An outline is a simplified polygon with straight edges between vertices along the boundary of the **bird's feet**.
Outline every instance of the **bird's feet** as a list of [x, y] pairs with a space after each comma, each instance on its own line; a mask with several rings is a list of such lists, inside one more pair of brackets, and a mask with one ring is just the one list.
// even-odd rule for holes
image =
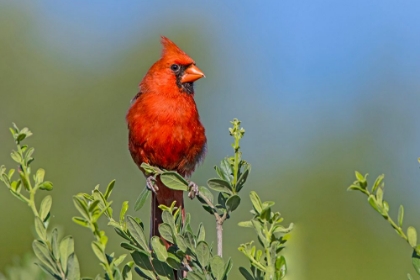
[[188, 185], [189, 191], [188, 196], [190, 199], [194, 199], [199, 193], [199, 189], [197, 184], [191, 181], [190, 181]]
[[147, 189], [151, 191], [156, 194], [156, 193], [158, 190], [158, 188], [156, 184], [156, 178], [153, 176], [150, 176], [146, 177], [146, 185]]

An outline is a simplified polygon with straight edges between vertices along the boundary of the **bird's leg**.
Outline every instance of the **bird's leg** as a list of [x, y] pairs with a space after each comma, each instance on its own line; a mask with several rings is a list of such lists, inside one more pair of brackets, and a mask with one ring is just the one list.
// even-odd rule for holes
[[189, 181], [188, 188], [189, 188], [189, 192], [188, 196], [190, 199], [194, 199], [199, 193], [199, 189], [197, 184], [192, 181]]
[[146, 185], [147, 189], [151, 191], [156, 194], [156, 193], [158, 190], [158, 188], [156, 184], [156, 178], [152, 175], [150, 175], [146, 177]]

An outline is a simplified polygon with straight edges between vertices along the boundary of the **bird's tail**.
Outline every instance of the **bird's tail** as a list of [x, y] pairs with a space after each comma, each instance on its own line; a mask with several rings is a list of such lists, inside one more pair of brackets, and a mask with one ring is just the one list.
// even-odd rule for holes
[[[150, 225], [150, 238], [153, 236], [161, 236], [158, 229], [160, 224], [163, 223], [162, 217], [162, 210], [157, 206], [162, 205], [170, 206], [176, 200], [176, 207], [181, 207], [182, 211], [182, 221], [184, 222], [185, 215], [184, 209], [183, 192], [181, 191], [172, 190], [168, 188], [158, 179], [156, 182], [158, 189], [156, 193], [152, 192], [151, 218]], [[174, 274], [175, 280], [179, 280], [178, 273], [175, 269], [173, 272]], [[165, 240], [161, 238], [167, 249], [171, 244]]]

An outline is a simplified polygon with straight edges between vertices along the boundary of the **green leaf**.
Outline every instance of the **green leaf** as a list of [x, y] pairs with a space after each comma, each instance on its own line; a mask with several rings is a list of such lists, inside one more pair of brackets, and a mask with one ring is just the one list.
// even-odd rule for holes
[[148, 246], [146, 240], [143, 229], [141, 227], [137, 222], [132, 216], [127, 216], [127, 227], [130, 234], [134, 239], [139, 246], [144, 250], [148, 250]]
[[372, 187], [372, 192], [373, 194], [380, 185], [384, 178], [384, 174], [380, 175], [376, 178], [376, 179]]
[[160, 179], [164, 185], [173, 190], [177, 190], [188, 191], [188, 182], [180, 175], [176, 172], [172, 171], [165, 171], [160, 175]]
[[225, 265], [225, 269], [223, 279], [227, 279], [227, 276], [231, 270], [233, 266], [233, 264], [231, 259], [230, 257]]
[[413, 280], [412, 276], [408, 273], [407, 275], [407, 279], [409, 280]]
[[27, 178], [23, 172], [24, 171], [19, 170], [18, 172], [23, 185], [28, 192], [29, 190], [29, 183]]
[[184, 239], [180, 234], [176, 234], [175, 237], [175, 242], [179, 249], [184, 253], [186, 252], [188, 247], [187, 243]]
[[376, 199], [374, 195], [369, 195], [368, 200], [369, 204], [377, 211], [380, 213], [381, 213], [376, 202]]
[[151, 245], [157, 257], [161, 262], [165, 262], [168, 255], [165, 246], [160, 238], [156, 236], [153, 236], [151, 239]]
[[207, 183], [210, 189], [220, 192], [231, 194], [232, 194], [231, 186], [229, 185], [231, 184], [226, 181], [221, 179], [209, 179]]
[[347, 191], [354, 190], [358, 190], [364, 192], [366, 192], [364, 191], [366, 190], [358, 185], [354, 185], [354, 184], [350, 186], [347, 188]]
[[198, 228], [197, 235], [197, 242], [204, 241], [205, 241], [205, 229], [202, 223], [200, 223]]
[[31, 148], [28, 148], [25, 155], [25, 159], [27, 163], [28, 166], [29, 164], [32, 160], [33, 160], [31, 156], [32, 156], [35, 150], [33, 147], [29, 147]]
[[150, 165], [146, 163], [142, 163], [140, 167], [142, 168], [140, 169], [143, 169], [146, 175], [150, 175], [158, 173], [160, 173], [161, 170], [158, 168]]
[[203, 269], [209, 265], [210, 259], [210, 250], [208, 244], [204, 241], [200, 241], [197, 246], [196, 249], [196, 253], [198, 261], [201, 265]]
[[155, 280], [157, 279], [153, 268], [149, 258], [147, 255], [147, 254], [140, 252], [136, 251], [132, 253], [131, 254], [131, 255], [134, 261], [139, 267], [141, 271], [143, 274], [151, 279]]
[[236, 191], [239, 192], [243, 187], [246, 181], [250, 171], [250, 166], [248, 163], [246, 166], [246, 170], [241, 175], [238, 180], [236, 187]]
[[412, 257], [412, 263], [414, 268], [418, 275], [420, 275], [420, 256], [417, 254], [415, 250], [413, 250]]
[[79, 217], [72, 217], [72, 221], [79, 225], [84, 226], [82, 227], [90, 228], [89, 220], [88, 222], [86, 219]]
[[42, 190], [51, 191], [53, 189], [53, 185], [52, 182], [48, 181], [46, 181], [42, 182], [39, 186], [40, 189]]
[[153, 259], [152, 262], [154, 268], [159, 277], [159, 280], [169, 280], [174, 279], [173, 269], [164, 262], [162, 262], [156, 259]]
[[45, 228], [43, 223], [39, 217], [35, 217], [35, 230], [38, 236], [42, 241], [46, 241], [47, 237], [46, 228]]
[[113, 260], [115, 266], [119, 266], [125, 259], [127, 255], [125, 254], [122, 255], [118, 257]]
[[220, 168], [216, 166], [215, 167], [216, 171], [221, 179], [222, 179], [228, 182], [231, 182], [233, 178], [233, 168], [228, 158], [224, 158], [221, 162], [220, 164]]
[[128, 201], [124, 201], [122, 205], [119, 218], [120, 224], [124, 224], [123, 223], [125, 219], [125, 215], [128, 210], [129, 206]]
[[22, 161], [22, 159], [18, 152], [14, 151], [11, 153], [11, 158], [16, 162], [20, 164]]
[[362, 188], [366, 188], [367, 184], [366, 177], [368, 175], [364, 176], [360, 173], [357, 171], [355, 171], [355, 175], [357, 179], [358, 180], [360, 185]]
[[80, 270], [79, 263], [77, 257], [73, 252], [69, 257], [68, 260], [67, 265], [66, 280], [79, 280], [80, 278]]
[[76, 208], [79, 212], [86, 220], [90, 220], [90, 215], [87, 204], [83, 197], [77, 195], [73, 197], [73, 201]]
[[215, 256], [211, 259], [210, 264], [211, 270], [214, 277], [218, 280], [222, 280], [225, 270], [225, 265], [223, 259], [219, 256]]
[[131, 240], [130, 236], [123, 231], [119, 228], [119, 226], [118, 224], [115, 228], [114, 226], [114, 229], [118, 235], [119, 235], [125, 239], [129, 241], [131, 241]]
[[163, 211], [161, 216], [164, 223], [169, 224], [174, 233], [175, 231], [176, 233], [175, 223], [174, 218], [169, 211]]
[[99, 200], [95, 200], [93, 201], [89, 201], [88, 206], [89, 204], [88, 210], [90, 214], [91, 212], [93, 216], [95, 211], [95, 210], [99, 210], [97, 208], [98, 204], [100, 204], [100, 201]]
[[54, 260], [52, 259], [49, 251], [47, 245], [46, 245], [42, 242], [38, 240], [34, 240], [32, 245], [33, 249], [34, 252], [39, 261], [51, 271], [52, 271], [57, 274], [59, 273], [57, 272], [54, 264]]
[[148, 198], [150, 195], [150, 191], [149, 191], [146, 186], [140, 194], [135, 203], [135, 205], [134, 210], [136, 211], [140, 210], [143, 206], [145, 202]]
[[273, 234], [280, 233], [284, 233], [282, 234], [289, 233], [293, 228], [294, 224], [292, 223], [288, 226], [290, 227], [285, 228], [284, 226], [279, 225], [275, 226], [275, 229], [273, 230]]
[[252, 222], [250, 221], [242, 221], [244, 222], [240, 222], [239, 221], [238, 226], [243, 227], [252, 228], [253, 226]]
[[385, 213], [388, 213], [389, 211], [389, 206], [388, 202], [384, 200], [383, 203], [383, 208]]
[[60, 255], [59, 249], [58, 236], [58, 230], [59, 229], [55, 228], [51, 231], [50, 238], [50, 242], [52, 250], [53, 256], [57, 259], [59, 259]]
[[2, 175], [1, 173], [0, 180], [4, 182], [5, 185], [9, 187], [10, 183], [9, 177], [5, 174], [3, 173]]
[[171, 267], [176, 270], [180, 270], [182, 267], [181, 263], [181, 259], [175, 254], [168, 252], [168, 257], [166, 261], [167, 264]]
[[115, 184], [115, 180], [112, 180], [108, 185], [105, 192], [104, 196], [105, 200], [109, 200], [108, 199], [113, 189]]
[[49, 215], [52, 204], [52, 197], [49, 195], [47, 195], [42, 201], [40, 206], [39, 213], [40, 218], [43, 222], [46, 221], [46, 220]]
[[402, 227], [403, 223], [404, 213], [404, 209], [403, 205], [400, 205], [398, 215], [398, 223], [399, 227]]
[[39, 266], [43, 271], [52, 276], [54, 276], [57, 274], [54, 271], [50, 270], [50, 268], [45, 265], [41, 263], [35, 263], [35, 265]]
[[66, 236], [61, 240], [59, 248], [60, 254], [60, 261], [63, 268], [66, 272], [67, 265], [67, 262], [70, 255], [74, 253], [74, 241], [72, 237], [70, 236]]
[[261, 201], [259, 197], [255, 191], [251, 191], [250, 194], [250, 198], [253, 205], [254, 209], [257, 213], [261, 213], [262, 211], [262, 205]]
[[130, 243], [123, 242], [119, 245], [123, 248], [130, 251], [145, 251], [141, 249], [134, 245]]
[[266, 237], [263, 229], [260, 221], [254, 219], [252, 220], [251, 221], [258, 235], [259, 239], [258, 239], [262, 244], [264, 247], [268, 247], [269, 246], [269, 242]]
[[130, 261], [132, 262], [129, 262], [125, 265], [124, 266], [122, 273], [123, 280], [132, 280], [132, 275], [131, 270], [132, 266], [133, 268], [134, 262]]
[[232, 211], [236, 210], [240, 203], [240, 197], [237, 195], [232, 195], [226, 202], [226, 207], [227, 211]]
[[96, 256], [99, 260], [100, 261], [105, 264], [108, 262], [106, 257], [105, 254], [103, 246], [98, 242], [97, 241], [93, 241], [91, 244], [92, 249]]
[[44, 179], [45, 174], [45, 170], [41, 168], [37, 170], [35, 177], [35, 182], [37, 183], [41, 183]]
[[255, 280], [251, 273], [247, 271], [244, 267], [240, 267], [239, 270], [242, 275], [243, 275], [246, 280]]
[[275, 266], [276, 272], [279, 272], [279, 279], [283, 278], [286, 275], [287, 271], [286, 261], [284, 257], [285, 256], [277, 256], [276, 259]]
[[204, 196], [206, 198], [213, 204], [214, 197], [210, 190], [207, 188], [203, 186], [200, 186], [199, 189], [199, 194], [197, 198], [199, 199], [201, 203], [205, 203], [205, 201], [199, 196]]
[[165, 223], [163, 223], [159, 225], [158, 229], [161, 236], [166, 240], [171, 243], [174, 243], [173, 237], [173, 233], [172, 229], [170, 225]]
[[382, 188], [378, 188], [376, 194], [376, 199], [377, 203], [381, 204], [383, 200], [383, 190]]
[[186, 232], [185, 235], [185, 240], [184, 238], [185, 244], [193, 253], [195, 253], [195, 240], [193, 235], [192, 232]]
[[[188, 278], [186, 279], [191, 280], [206, 280], [206, 278], [204, 276], [202, 272], [198, 272], [196, 268], [194, 271], [192, 271], [188, 272]], [[208, 278], [207, 279], [213, 279], [210, 277]]]
[[407, 230], [407, 235], [408, 241], [411, 247], [414, 248], [416, 247], [417, 243], [417, 233], [415, 228], [411, 226], [409, 226]]

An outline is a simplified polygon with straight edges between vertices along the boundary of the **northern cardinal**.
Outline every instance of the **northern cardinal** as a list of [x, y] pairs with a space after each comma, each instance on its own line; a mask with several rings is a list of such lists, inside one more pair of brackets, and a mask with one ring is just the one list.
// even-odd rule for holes
[[134, 161], [146, 176], [146, 183], [148, 188], [153, 191], [152, 196], [151, 236], [159, 235], [158, 227], [161, 222], [161, 210], [157, 207], [161, 204], [168, 206], [176, 200], [176, 206], [184, 209], [183, 192], [169, 189], [157, 177], [157, 181], [147, 176], [140, 166], [144, 162], [168, 170], [176, 171], [183, 176], [189, 177], [195, 169], [196, 165], [203, 160], [206, 149], [206, 142], [205, 129], [201, 123], [194, 97], [194, 90], [193, 83], [204, 76], [203, 72], [197, 67], [195, 61], [167, 38], [162, 36], [161, 41], [163, 48], [161, 58], [153, 64], [144, 77], [139, 86], [139, 91], [132, 101], [126, 117], [129, 133], [129, 150]]

